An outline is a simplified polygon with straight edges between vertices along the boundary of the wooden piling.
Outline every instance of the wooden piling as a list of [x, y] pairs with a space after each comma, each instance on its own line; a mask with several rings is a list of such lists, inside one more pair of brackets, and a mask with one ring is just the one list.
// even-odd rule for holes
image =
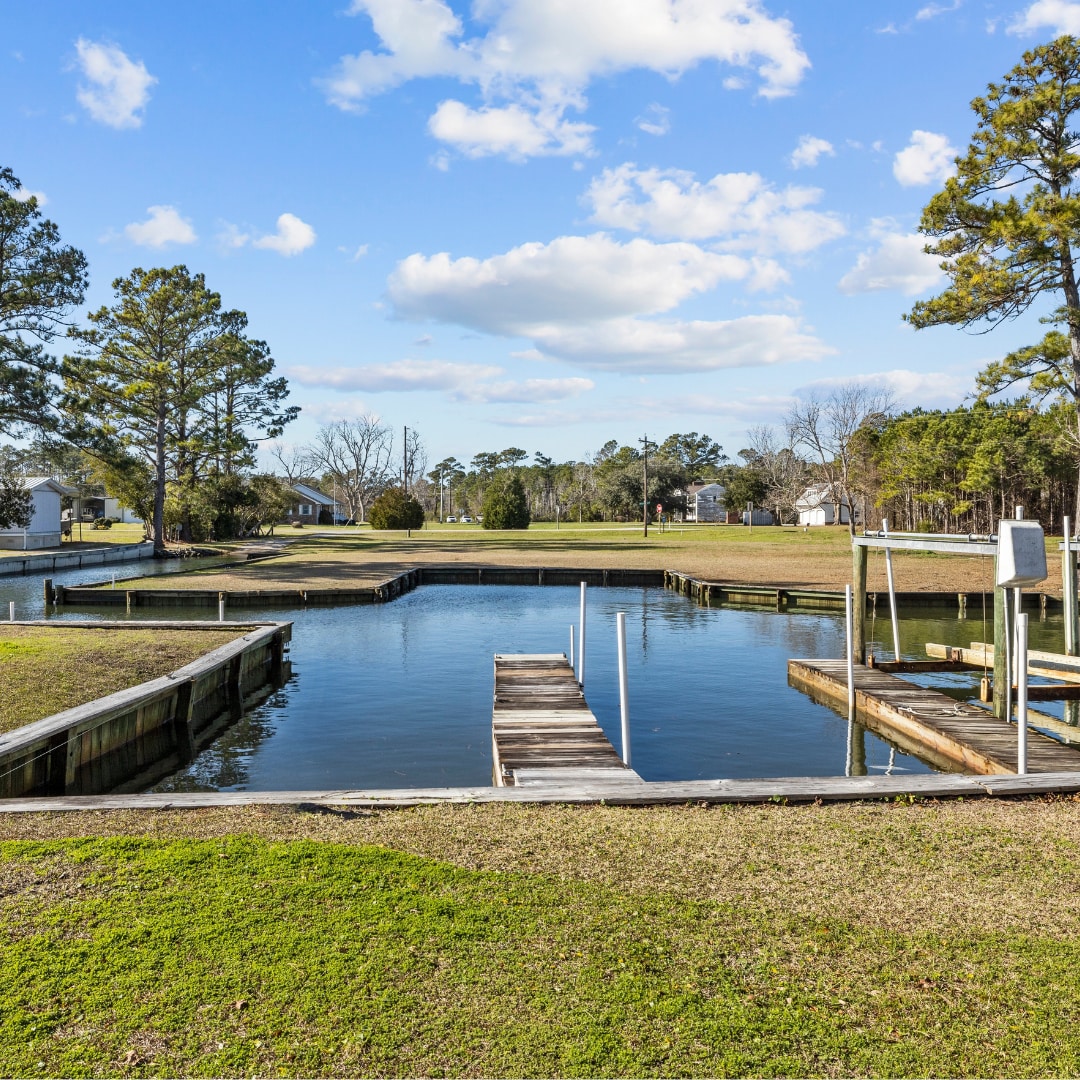
[[852, 650], [855, 663], [864, 664], [866, 657], [866, 621], [868, 548], [853, 544], [852, 550], [853, 560], [853, 645]]

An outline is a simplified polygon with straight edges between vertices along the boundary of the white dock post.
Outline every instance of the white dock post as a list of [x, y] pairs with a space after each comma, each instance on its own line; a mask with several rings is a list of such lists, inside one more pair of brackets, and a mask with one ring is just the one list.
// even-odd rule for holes
[[[895, 590], [891, 552], [891, 548], [885, 547], [887, 577], [894, 648], [894, 658], [898, 663], [901, 659]], [[882, 531], [887, 538], [888, 535], [888, 519], [882, 519]]]
[[116, 574], [114, 571], [111, 576], [111, 587], [115, 590], [116, 580]]
[[854, 715], [855, 701], [853, 642], [853, 609], [852, 586], [848, 583], [845, 587], [846, 656], [848, 691], [848, 704], [849, 718]]
[[631, 764], [627, 668], [626, 647], [625, 612], [618, 612], [616, 617], [617, 621], [617, 639], [620, 706], [622, 761], [629, 768]]
[[583, 689], [584, 685], [585, 665], [586, 621], [586, 595], [587, 583], [583, 581], [580, 584], [580, 601], [578, 647], [578, 685]]
[[15, 620], [15, 602], [10, 600], [9, 605], [9, 621], [14, 622]]
[[218, 610], [218, 622], [225, 622], [225, 614], [226, 602], [223, 594], [219, 593]]
[[1028, 695], [1028, 616], [1022, 613], [1017, 619], [1017, 775], [1027, 775], [1027, 717]]
[[1067, 515], [1064, 519], [1064, 539], [1062, 557], [1062, 570], [1065, 652], [1069, 655], [1077, 655], [1078, 649], [1077, 632], [1077, 583], [1075, 555], [1071, 539], [1071, 520]]
[[575, 628], [573, 624], [571, 624], [569, 630], [569, 664], [572, 670], [575, 670]]

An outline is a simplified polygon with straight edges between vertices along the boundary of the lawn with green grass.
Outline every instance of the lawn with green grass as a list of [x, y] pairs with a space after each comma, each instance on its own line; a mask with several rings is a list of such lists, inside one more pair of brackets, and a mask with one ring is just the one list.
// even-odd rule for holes
[[0, 674], [3, 690], [0, 700], [0, 732], [5, 732], [174, 671], [239, 636], [242, 631], [216, 630], [105, 629], [70, 626], [38, 627], [0, 624]]
[[[5, 1075], [74, 1076], [600, 1076], [1073, 1075], [1080, 1066], [1080, 949], [1076, 921], [1080, 862], [1076, 803], [990, 801], [921, 806], [684, 808], [435, 807], [365, 816], [232, 807], [203, 813], [58, 815], [3, 820], [5, 834], [54, 836], [0, 843], [0, 1069]], [[73, 831], [101, 832], [99, 837], [58, 838]]]

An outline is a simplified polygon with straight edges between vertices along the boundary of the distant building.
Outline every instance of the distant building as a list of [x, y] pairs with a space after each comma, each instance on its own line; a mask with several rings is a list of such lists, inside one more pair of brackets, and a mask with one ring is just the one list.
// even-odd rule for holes
[[60, 546], [62, 529], [61, 522], [61, 498], [72, 493], [68, 488], [50, 477], [33, 477], [22, 480], [23, 487], [31, 492], [33, 497], [33, 515], [27, 528], [12, 528], [0, 530], [0, 549], [37, 550]]
[[685, 490], [686, 507], [685, 520], [689, 522], [725, 522], [727, 518], [725, 503], [725, 489], [723, 485], [714, 483], [691, 483]]
[[[830, 485], [826, 483], [818, 483], [807, 487], [794, 504], [798, 513], [800, 525], [819, 525], [848, 524], [851, 520], [850, 506], [842, 500], [839, 503], [839, 516], [837, 512], [837, 504]], [[855, 524], [861, 523], [862, 517], [860, 510], [856, 505], [854, 513]]]
[[285, 521], [290, 522], [298, 521], [304, 524], [319, 524], [320, 516], [325, 510], [328, 520], [332, 521], [336, 505], [334, 499], [303, 483], [297, 483], [291, 486], [290, 491], [295, 501], [286, 512]]

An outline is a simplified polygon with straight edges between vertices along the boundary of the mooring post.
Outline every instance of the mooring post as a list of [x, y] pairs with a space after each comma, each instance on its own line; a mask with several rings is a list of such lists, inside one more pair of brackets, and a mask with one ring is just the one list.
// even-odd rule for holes
[[15, 620], [15, 602], [10, 600], [9, 605], [9, 621], [14, 622]]
[[[1010, 711], [1009, 706], [1008, 621], [1008, 599], [1004, 588], [995, 586], [993, 611], [994, 651], [993, 692], [993, 714], [1000, 719], [1008, 719]], [[997, 576], [997, 557], [995, 557], [995, 581]]]
[[583, 689], [584, 685], [585, 663], [586, 623], [586, 593], [587, 585], [584, 580], [580, 584], [580, 599], [578, 649], [578, 685]]
[[617, 639], [621, 729], [622, 760], [627, 767], [631, 766], [627, 665], [626, 648], [625, 612], [617, 612]]
[[853, 718], [855, 706], [854, 666], [854, 626], [852, 589], [851, 585], [845, 585], [845, 596], [846, 660], [848, 697], [848, 709], [849, 719]]
[[864, 665], [866, 657], [866, 643], [865, 622], [867, 595], [866, 585], [867, 575], [868, 549], [864, 546], [853, 544], [853, 611], [852, 628], [853, 644], [850, 651], [854, 661]]
[[569, 628], [569, 664], [572, 670], [576, 670], [575, 659], [575, 629], [574, 624], [571, 624]]
[[226, 593], [224, 592], [218, 592], [218, 622], [225, 622]]
[[1027, 771], [1027, 713], [1028, 695], [1027, 672], [1028, 650], [1028, 615], [1020, 614], [1017, 620], [1017, 725], [1017, 775], [1025, 775]]
[[1064, 520], [1064, 538], [1062, 556], [1062, 575], [1064, 619], [1065, 652], [1069, 655], [1078, 655], [1078, 647], [1077, 596], [1077, 582], [1075, 550], [1072, 545], [1070, 517], [1066, 516]]
[[52, 579], [45, 578], [44, 581], [44, 601], [47, 606], [55, 602], [55, 593]]
[[[887, 582], [888, 586], [894, 648], [894, 660], [899, 662], [901, 658], [900, 651], [899, 634], [895, 588], [891, 552], [887, 546], [885, 550], [886, 560]], [[887, 538], [888, 535], [888, 519], [882, 519], [882, 531]]]

